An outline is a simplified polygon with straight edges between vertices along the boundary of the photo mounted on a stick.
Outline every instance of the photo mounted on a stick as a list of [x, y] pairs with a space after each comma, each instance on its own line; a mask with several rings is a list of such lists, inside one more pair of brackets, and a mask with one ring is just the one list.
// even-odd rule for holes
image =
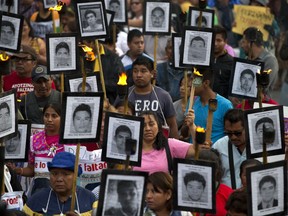
[[260, 165], [253, 167], [247, 167], [246, 173], [247, 179], [247, 191], [249, 195], [248, 198], [248, 215], [285, 215], [287, 208], [287, 165], [285, 161], [279, 161], [277, 162]]
[[120, 114], [107, 112], [105, 116], [104, 136], [103, 140], [102, 155], [102, 161], [117, 163], [123, 163], [126, 159], [127, 154], [130, 155], [130, 164], [134, 166], [141, 166], [142, 144], [143, 139], [143, 135], [144, 119], [140, 117]]
[[5, 138], [5, 140], [9, 139], [15, 136], [18, 129], [17, 124], [17, 114], [16, 93], [16, 89], [14, 89], [0, 94], [0, 138]]
[[46, 9], [50, 9], [48, 8], [53, 7], [58, 4], [56, 3], [59, 1], [55, 0], [42, 0], [43, 2], [44, 8]]
[[20, 0], [1, 0], [0, 7], [0, 11], [7, 12], [15, 14], [19, 14], [18, 13], [19, 4]]
[[62, 109], [63, 111], [61, 115], [61, 119], [60, 136], [59, 143], [74, 143], [91, 142], [95, 142], [99, 139], [100, 133], [103, 105], [103, 92], [92, 93], [92, 92], [81, 93], [76, 92], [72, 93], [64, 92], [62, 97]]
[[107, 37], [108, 33], [108, 26], [105, 11], [106, 10], [104, 0], [91, 1], [85, 0], [81, 0], [76, 2], [75, 1], [75, 6], [78, 19], [77, 18], [78, 21], [79, 31], [82, 38], [103, 38]]
[[[88, 73], [86, 77], [85, 92], [98, 92], [102, 91], [102, 89], [100, 79], [100, 74], [98, 73]], [[82, 92], [83, 78], [83, 76], [79, 74], [79, 75], [74, 74], [76, 75], [71, 75], [66, 77], [65, 82], [66, 80], [67, 91], [72, 92]]]
[[174, 159], [174, 168], [173, 176], [174, 182], [174, 199], [173, 208], [176, 210], [181, 210], [197, 212], [206, 213], [216, 213], [216, 198], [215, 173], [215, 163], [211, 162], [181, 159]]
[[180, 54], [181, 56], [180, 52], [184, 50], [181, 47], [182, 38], [181, 34], [172, 34], [172, 44], [173, 50], [172, 48], [173, 52], [173, 61], [172, 63], [174, 68], [179, 69], [184, 68], [180, 66]]
[[105, 2], [106, 8], [110, 10], [115, 12], [113, 22], [117, 24], [126, 24], [128, 19], [127, 18], [127, 1], [125, 0], [105, 0]]
[[[146, 180], [148, 177], [148, 173], [144, 172], [129, 171], [117, 170], [110, 170], [104, 169], [101, 176], [101, 183], [100, 192], [99, 203], [96, 216], [116, 216], [125, 215], [142, 216], [143, 212], [146, 182]], [[127, 197], [131, 198], [127, 203]]]
[[9, 51], [15, 52], [20, 50], [21, 39], [22, 35], [23, 22], [24, 18], [20, 15], [3, 12], [2, 11], [1, 18], [1, 25], [0, 46], [0, 50]]
[[264, 67], [264, 62], [254, 61], [243, 59], [238, 58], [234, 58], [234, 68], [232, 76], [232, 82], [230, 82], [230, 88], [229, 86], [230, 91], [229, 91], [231, 96], [237, 97], [245, 99], [257, 99], [257, 78], [256, 76], [257, 72], [262, 71]]
[[245, 134], [247, 147], [246, 148], [247, 154], [247, 158], [262, 157], [263, 149], [263, 143], [267, 144], [266, 145], [267, 153], [269, 156], [272, 155], [284, 154], [285, 147], [284, 140], [284, 127], [283, 106], [275, 106], [271, 107], [260, 108], [251, 110], [246, 110], [244, 113], [245, 122], [244, 120], [246, 130]]
[[153, 1], [147, 0], [149, 1], [145, 1], [144, 6], [143, 28], [143, 34], [162, 35], [170, 35], [171, 31], [171, 5], [170, 1], [160, 1], [162, 2]]
[[30, 144], [31, 126], [31, 122], [28, 120], [18, 120], [18, 129], [15, 136], [12, 138], [5, 141], [5, 160], [21, 161], [26, 162], [28, 159], [28, 152]]
[[77, 38], [78, 34], [76, 33], [63, 33], [59, 34], [47, 34], [46, 36], [47, 58], [48, 65], [47, 66], [49, 75], [50, 74], [55, 74], [64, 72], [67, 73], [74, 73], [78, 72], [79, 66], [78, 41]]
[[[203, 28], [213, 28], [214, 24], [214, 10], [208, 9], [201, 9], [194, 7], [189, 7], [189, 13], [188, 26], [199, 27], [199, 25]], [[202, 11], [202, 18], [200, 15], [200, 11]], [[200, 24], [201, 22], [201, 26]]]
[[183, 36], [184, 35], [182, 39], [182, 45], [183, 51], [179, 53], [181, 54], [180, 59], [180, 64], [181, 66], [202, 67], [209, 67], [211, 63], [211, 56], [213, 52], [214, 42], [214, 35], [212, 29], [201, 29], [201, 30], [196, 27], [185, 27]]

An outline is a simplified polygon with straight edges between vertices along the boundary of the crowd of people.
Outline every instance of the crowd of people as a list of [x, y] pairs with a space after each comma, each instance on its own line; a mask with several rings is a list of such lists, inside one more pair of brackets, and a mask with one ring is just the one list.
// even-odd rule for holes
[[[107, 97], [103, 104], [103, 111], [100, 130], [100, 138], [98, 142], [80, 144], [90, 151], [102, 149], [104, 140], [105, 114], [111, 112], [143, 117], [143, 132], [141, 166], [130, 166], [129, 170], [147, 172], [149, 175], [144, 193], [145, 201], [144, 211], [140, 213], [139, 198], [139, 189], [135, 182], [121, 179], [117, 180], [109, 190], [114, 191], [116, 198], [116, 203], [103, 210], [103, 215], [111, 216], [140, 215], [150, 216], [229, 215], [248, 215], [246, 167], [261, 166], [261, 161], [247, 157], [247, 133], [255, 133], [255, 151], [262, 150], [263, 126], [275, 128], [279, 125], [269, 117], [260, 118], [251, 128], [246, 128], [245, 110], [252, 109], [256, 99], [248, 99], [255, 96], [264, 103], [276, 105], [288, 105], [287, 87], [288, 79], [288, 60], [282, 50], [288, 46], [288, 3], [284, 0], [171, 0], [171, 20], [168, 21], [167, 10], [158, 5], [145, 13], [150, 17], [149, 24], [145, 25], [144, 14], [145, 0], [130, 0], [124, 6], [120, 0], [106, 0], [106, 8], [115, 12], [114, 19], [117, 23], [108, 27], [109, 37], [100, 41], [99, 52], [101, 60]], [[44, 0], [19, 0], [19, 14], [24, 16], [23, 28], [20, 40], [21, 48], [19, 52], [9, 53], [12, 66], [8, 71], [3, 72], [3, 92], [16, 88], [18, 118], [30, 120], [32, 124], [44, 124], [43, 130], [31, 136], [27, 164], [8, 161], [5, 166], [5, 179], [6, 193], [24, 190], [19, 182], [25, 178], [33, 177], [22, 197], [24, 203], [15, 210], [6, 210], [5, 215], [96, 215], [99, 196], [99, 187], [91, 191], [78, 185], [75, 191], [75, 208], [71, 211], [73, 180], [82, 174], [83, 167], [79, 166], [78, 173], [74, 173], [75, 155], [65, 151], [66, 146], [76, 147], [76, 144], [60, 144], [59, 139], [61, 132], [61, 91], [69, 91], [69, 85], [60, 85], [60, 76], [49, 74], [47, 58], [55, 63], [55, 67], [66, 68], [72, 65], [71, 55], [77, 51], [71, 49], [71, 44], [63, 41], [49, 46], [53, 51], [46, 52], [46, 35], [54, 32], [71, 33], [81, 32], [88, 35], [92, 32], [104, 31], [103, 19], [97, 8], [84, 8], [77, 14], [74, 3], [69, 0], [65, 0], [66, 5], [58, 12], [45, 8]], [[194, 159], [196, 156], [202, 161], [215, 162], [215, 168], [216, 214], [173, 210], [173, 204], [175, 186], [173, 176], [173, 158]], [[190, 21], [189, 7], [201, 7], [203, 2], [207, 2], [207, 8], [214, 10], [213, 24], [206, 16], [194, 18], [198, 29], [213, 29], [210, 67], [198, 68], [203, 83], [194, 86], [194, 75], [190, 68], [174, 68], [175, 54], [184, 51], [183, 45], [176, 53], [172, 33], [182, 34]], [[266, 7], [267, 11], [274, 15], [271, 25], [255, 26], [246, 28], [241, 35], [233, 32], [232, 28], [237, 26], [236, 20], [237, 14], [232, 12], [235, 5]], [[84, 134], [91, 133], [94, 119], [95, 105], [80, 103], [72, 107], [71, 133]], [[272, 71], [269, 75], [269, 83], [256, 95], [257, 77], [251, 68], [245, 68], [235, 79], [239, 80], [231, 87], [233, 75], [234, 57], [263, 62], [263, 70]], [[207, 190], [207, 178], [199, 173], [192, 171], [183, 175], [183, 183], [187, 202], [200, 202], [204, 201], [203, 191]], [[259, 197], [258, 210], [268, 209], [278, 206], [278, 199], [273, 195], [278, 185], [274, 176], [268, 175], [259, 180]], [[189, 39], [187, 57], [187, 62], [201, 62], [207, 60], [208, 40], [199, 35]], [[126, 140], [134, 138], [135, 128], [120, 124], [113, 133], [111, 153], [126, 155]], [[199, 153], [196, 149], [196, 127], [206, 128], [210, 99], [216, 99], [218, 107], [213, 114], [211, 138], [199, 144]], [[0, 47], [14, 47], [15, 25], [9, 21], [2, 20], [1, 24]], [[0, 102], [0, 133], [12, 127], [9, 123], [12, 115], [10, 104]], [[171, 35], [158, 35], [157, 53], [154, 57], [154, 37], [143, 32], [143, 25], [160, 30], [171, 23]], [[15, 137], [5, 142], [7, 155], [17, 155], [24, 131], [19, 129]], [[117, 89], [118, 75], [125, 71], [129, 89], [127, 94], [128, 106], [118, 94]], [[87, 73], [100, 71], [99, 64], [91, 61], [84, 61], [83, 67]], [[83, 87], [82, 81], [75, 86], [75, 91], [92, 91], [93, 80]], [[80, 41], [92, 48], [95, 53], [97, 48], [93, 39], [86, 38]], [[288, 131], [283, 130], [284, 143], [288, 146]], [[119, 169], [118, 164], [108, 164], [110, 169]], [[193, 100], [189, 100], [191, 88], [195, 89]], [[272, 142], [267, 145], [268, 150], [277, 144]], [[263, 33], [268, 33], [268, 39], [264, 41]], [[127, 16], [127, 24], [122, 23]], [[267, 31], [261, 33], [260, 27]], [[273, 99], [275, 91], [279, 94]], [[50, 58], [46, 53], [54, 54]]]

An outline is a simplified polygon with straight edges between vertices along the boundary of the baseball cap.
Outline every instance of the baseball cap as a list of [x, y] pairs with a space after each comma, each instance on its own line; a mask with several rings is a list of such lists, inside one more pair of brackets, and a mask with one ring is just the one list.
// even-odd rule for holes
[[37, 55], [35, 50], [31, 47], [26, 45], [21, 45], [21, 48], [19, 52], [17, 53], [13, 53], [12, 59], [14, 57], [23, 58], [27, 57], [28, 54], [30, 54], [35, 61], [37, 59]]
[[[52, 160], [52, 162], [48, 162], [47, 164], [48, 168], [49, 171], [54, 168], [59, 168], [68, 170], [73, 171], [74, 171], [74, 166], [76, 158], [75, 155], [69, 152], [60, 152], [55, 155], [55, 156]], [[79, 177], [82, 173], [82, 169], [79, 165], [78, 167], [78, 175]]]
[[46, 79], [47, 80], [49, 80], [50, 76], [48, 75], [47, 74], [47, 67], [42, 65], [37, 65], [37, 66], [33, 68], [32, 73], [32, 80], [35, 82], [40, 78], [42, 77]]

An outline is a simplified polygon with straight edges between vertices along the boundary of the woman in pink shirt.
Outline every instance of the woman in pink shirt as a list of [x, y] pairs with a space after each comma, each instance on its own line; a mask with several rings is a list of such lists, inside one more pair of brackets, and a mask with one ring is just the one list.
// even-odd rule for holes
[[[142, 156], [141, 167], [133, 167], [133, 170], [141, 171], [145, 171], [151, 173], [162, 171], [163, 172], [171, 172], [172, 166], [172, 158], [190, 158], [194, 156], [195, 152], [194, 145], [175, 139], [165, 137], [162, 132], [162, 126], [158, 119], [157, 114], [150, 111], [145, 111], [140, 116], [144, 117], [144, 128], [143, 137]], [[185, 120], [190, 129], [192, 135], [194, 133], [195, 128], [194, 121], [194, 112], [190, 109]]]

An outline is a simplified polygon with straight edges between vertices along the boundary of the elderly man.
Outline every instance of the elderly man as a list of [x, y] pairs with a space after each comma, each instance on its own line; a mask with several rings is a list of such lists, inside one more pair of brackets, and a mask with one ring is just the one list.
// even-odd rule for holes
[[[72, 196], [72, 190], [74, 175], [76, 175], [74, 172], [75, 156], [68, 152], [61, 152], [56, 154], [52, 161], [47, 163], [48, 169], [50, 173], [50, 180], [51, 188], [45, 188], [31, 196], [28, 201], [24, 206], [23, 211], [28, 215], [67, 215], [71, 216], [82, 215], [92, 215], [92, 209], [96, 207], [96, 199], [93, 193], [81, 187], [77, 186], [76, 191], [76, 198], [75, 209], [74, 211], [70, 211]], [[78, 176], [82, 175], [82, 169], [79, 165]]]
[[19, 107], [20, 111], [24, 118], [29, 119], [32, 123], [39, 124], [43, 124], [43, 109], [46, 104], [54, 103], [59, 104], [61, 103], [61, 93], [56, 90], [52, 89], [52, 81], [51, 77], [47, 74], [47, 70], [46, 66], [38, 65], [33, 69], [32, 76], [32, 83], [34, 87], [33, 91], [21, 97], [21, 101]]

